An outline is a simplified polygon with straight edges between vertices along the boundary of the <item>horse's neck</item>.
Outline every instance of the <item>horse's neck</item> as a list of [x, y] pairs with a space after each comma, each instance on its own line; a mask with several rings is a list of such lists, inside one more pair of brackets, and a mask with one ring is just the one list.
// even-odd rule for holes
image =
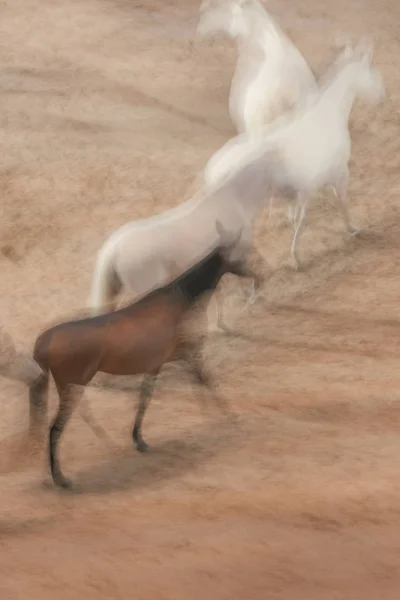
[[[191, 211], [191, 218], [196, 222], [201, 223], [205, 214], [211, 216], [215, 214], [215, 208], [216, 208], [213, 194], [211, 194], [203, 188], [202, 188], [194, 198], [196, 198], [192, 205]], [[217, 233], [214, 238], [217, 239]]]
[[327, 108], [330, 111], [336, 112], [347, 124], [354, 101], [355, 97], [355, 92], [353, 84], [354, 74], [354, 70], [351, 65], [346, 65], [337, 75], [334, 80], [322, 95], [321, 102], [322, 106]]
[[278, 27], [270, 17], [258, 11], [246, 13], [246, 26], [245, 31], [242, 36], [239, 36], [239, 42], [238, 42], [240, 53], [244, 54], [248, 54], [256, 49], [263, 52], [265, 54], [269, 52], [272, 44], [275, 46], [280, 45], [285, 41], [285, 37]]
[[242, 223], [249, 225], [259, 213], [265, 204], [268, 196], [268, 179], [267, 170], [265, 167], [265, 160], [263, 156], [253, 157], [249, 154], [249, 158], [244, 161], [241, 167], [237, 169], [235, 173], [227, 178], [224, 183], [220, 186], [215, 199], [216, 203], [223, 210], [230, 212], [236, 211], [240, 216]]
[[203, 189], [200, 189], [199, 191], [176, 207], [175, 208], [176, 211], [179, 212], [182, 217], [195, 215], [197, 211], [202, 212], [205, 200], [205, 195]]
[[[247, 82], [258, 75], [265, 64], [270, 62], [276, 52], [280, 53], [282, 45], [282, 41], [269, 23], [266, 23], [262, 18], [259, 22], [250, 23], [248, 31], [245, 35], [239, 36], [237, 44], [238, 50], [238, 58], [232, 83], [232, 86], [242, 86], [244, 81]], [[248, 88], [246, 83], [244, 89]]]
[[191, 272], [183, 283], [178, 286], [182, 304], [187, 309], [192, 305], [207, 292], [213, 292], [222, 276], [221, 259], [218, 254], [214, 254], [204, 261], [203, 265]]

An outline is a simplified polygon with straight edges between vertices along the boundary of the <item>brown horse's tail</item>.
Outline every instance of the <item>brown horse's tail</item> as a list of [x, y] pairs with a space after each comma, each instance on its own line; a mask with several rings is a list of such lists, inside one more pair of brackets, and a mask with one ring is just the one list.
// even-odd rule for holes
[[10, 335], [0, 327], [0, 375], [8, 379], [20, 381], [29, 386], [35, 382], [43, 374], [43, 370], [39, 365], [32, 357], [22, 352], [16, 350], [14, 343]]
[[38, 379], [29, 385], [29, 432], [30, 436], [36, 438], [42, 436], [47, 420], [47, 412], [49, 381], [49, 371], [42, 371], [42, 372]]
[[29, 396], [30, 402], [30, 433], [40, 428], [46, 414], [46, 405], [47, 407], [46, 395], [49, 379], [49, 373], [45, 370], [30, 356], [21, 352], [17, 351], [10, 335], [0, 328], [0, 375], [6, 378], [23, 382], [29, 387], [30, 392]]

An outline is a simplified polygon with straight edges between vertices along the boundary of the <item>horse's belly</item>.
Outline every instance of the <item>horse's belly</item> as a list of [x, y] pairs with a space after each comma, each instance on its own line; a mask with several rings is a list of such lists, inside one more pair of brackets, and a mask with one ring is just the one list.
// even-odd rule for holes
[[177, 342], [176, 328], [175, 323], [159, 321], [156, 316], [152, 322], [142, 323], [139, 320], [135, 331], [127, 329], [126, 333], [130, 335], [120, 335], [109, 339], [98, 370], [113, 375], [132, 375], [153, 372], [158, 369], [173, 356]]
[[48, 366], [58, 386], [62, 388], [69, 384], [85, 385], [92, 379], [96, 372], [101, 359], [102, 345], [102, 338], [98, 331], [88, 328], [80, 327], [78, 322], [76, 326], [76, 330], [71, 326], [54, 334], [49, 346], [48, 352], [49, 356], [48, 361]]
[[169, 345], [158, 346], [153, 339], [153, 344], [142, 348], [138, 351], [134, 349], [127, 348], [116, 356], [110, 355], [105, 358], [99, 371], [112, 375], [136, 375], [146, 373], [151, 373], [156, 371], [165, 363], [170, 359], [174, 352], [175, 346], [173, 342]]
[[317, 189], [330, 180], [332, 175], [337, 172], [341, 165], [347, 164], [348, 158], [348, 154], [347, 149], [340, 139], [337, 144], [333, 138], [326, 142], [326, 138], [315, 140], [311, 136], [307, 141], [306, 137], [302, 142], [292, 143], [285, 153], [285, 160], [287, 167], [288, 178], [293, 187], [300, 189]]

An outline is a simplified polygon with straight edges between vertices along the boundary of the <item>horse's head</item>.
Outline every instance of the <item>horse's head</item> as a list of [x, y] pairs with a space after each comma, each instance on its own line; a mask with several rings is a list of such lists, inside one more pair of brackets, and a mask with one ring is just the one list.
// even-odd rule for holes
[[344, 53], [353, 67], [353, 79], [354, 85], [358, 93], [373, 103], [376, 104], [383, 102], [385, 95], [385, 89], [382, 78], [378, 71], [372, 66], [373, 46], [369, 43], [361, 43], [354, 47], [347, 46]]
[[202, 37], [210, 36], [222, 31], [234, 38], [247, 35], [249, 31], [246, 15], [246, 9], [253, 5], [254, 0], [203, 0], [200, 9], [200, 18], [197, 30], [197, 34]]

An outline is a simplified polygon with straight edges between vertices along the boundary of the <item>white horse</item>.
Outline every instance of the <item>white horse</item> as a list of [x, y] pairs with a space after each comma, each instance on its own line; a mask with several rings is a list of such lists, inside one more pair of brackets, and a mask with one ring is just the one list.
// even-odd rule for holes
[[255, 139], [243, 134], [229, 141], [211, 157], [204, 170], [205, 188], [220, 184], [245, 164], [263, 155], [265, 166], [272, 175], [269, 186], [275, 186], [275, 193], [297, 201], [292, 215], [295, 231], [291, 248], [294, 264], [299, 267], [298, 246], [308, 205], [314, 192], [326, 186], [333, 187], [337, 203], [349, 234], [355, 235], [358, 231], [351, 223], [347, 206], [348, 164], [351, 152], [351, 140], [349, 130], [349, 117], [356, 95], [364, 96], [374, 103], [382, 102], [386, 94], [380, 74], [371, 66], [372, 48], [360, 46], [353, 48], [347, 46], [322, 80], [318, 96], [303, 109], [292, 116], [284, 116], [264, 129], [262, 139]]
[[313, 74], [304, 58], [258, 0], [203, 0], [200, 9], [201, 15], [197, 30], [199, 36], [203, 37], [221, 31], [238, 40], [239, 55], [235, 72], [232, 81], [229, 100], [229, 110], [231, 118], [239, 133], [245, 132], [251, 135], [258, 135], [263, 126], [281, 114], [301, 105], [312, 94], [317, 92], [318, 88]]
[[[108, 309], [114, 309], [118, 294], [124, 289], [138, 298], [158, 287], [166, 284], [197, 261], [207, 248], [226, 243], [216, 226], [217, 220], [224, 230], [228, 230], [239, 237], [229, 253], [232, 259], [245, 259], [252, 246], [252, 227], [254, 219], [262, 209], [265, 199], [267, 169], [259, 167], [255, 173], [253, 162], [237, 171], [222, 184], [200, 193], [178, 206], [146, 219], [129, 222], [111, 234], [99, 251], [93, 277], [90, 301], [92, 312], [96, 314]], [[218, 310], [218, 295], [216, 295], [217, 327], [227, 330], [227, 326], [223, 324], [221, 314]], [[262, 278], [249, 268], [247, 274], [253, 277], [254, 283], [261, 284]]]

